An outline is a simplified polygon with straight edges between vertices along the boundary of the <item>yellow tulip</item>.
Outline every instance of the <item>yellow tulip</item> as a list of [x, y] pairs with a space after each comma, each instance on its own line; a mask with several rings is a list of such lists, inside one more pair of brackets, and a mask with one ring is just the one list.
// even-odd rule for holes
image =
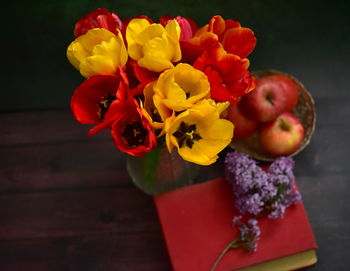
[[195, 103], [204, 98], [209, 97], [210, 89], [210, 85], [206, 75], [202, 72], [194, 68], [190, 65], [181, 63], [174, 67], [163, 72], [158, 79], [154, 87], [154, 99], [160, 99], [164, 105], [170, 109], [176, 111], [182, 111], [192, 107]]
[[224, 119], [220, 119], [221, 112], [227, 108], [229, 103], [222, 103], [216, 104], [213, 100], [207, 99], [199, 102], [191, 108], [181, 113], [177, 116], [174, 114], [166, 120], [165, 124], [166, 142], [170, 153], [174, 147], [176, 147], [180, 156], [185, 160], [201, 165], [209, 165], [215, 162], [218, 157], [218, 153], [224, 149], [232, 140], [234, 125], [229, 121]]
[[112, 74], [116, 73], [118, 66], [123, 66], [126, 64], [128, 57], [125, 45], [120, 31], [117, 35], [103, 28], [95, 28], [90, 30], [85, 34], [80, 36], [70, 44], [67, 50], [67, 56], [72, 65], [79, 70], [82, 75], [87, 78], [95, 74], [106, 73]]
[[155, 82], [151, 82], [144, 88], [143, 92], [145, 99], [143, 104], [142, 105], [142, 110], [143, 114], [151, 124], [154, 129], [163, 129], [164, 127], [164, 120], [169, 117], [171, 116], [172, 112], [170, 109], [166, 108], [166, 107], [159, 98], [154, 96], [154, 86]]
[[136, 18], [130, 21], [126, 30], [126, 38], [128, 45], [128, 52], [130, 57], [136, 61], [142, 67], [155, 72], [160, 72], [173, 67], [173, 63], [181, 60], [181, 51], [179, 41], [181, 29], [175, 19], [171, 21], [164, 27], [160, 24], [151, 24], [145, 19]]

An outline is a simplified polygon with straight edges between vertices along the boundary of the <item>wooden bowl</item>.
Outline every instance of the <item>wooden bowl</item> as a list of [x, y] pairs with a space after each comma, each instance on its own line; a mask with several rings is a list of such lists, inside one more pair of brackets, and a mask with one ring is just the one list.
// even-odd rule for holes
[[[302, 83], [292, 76], [275, 70], [265, 70], [263, 71], [258, 71], [251, 73], [255, 78], [259, 78], [271, 75], [285, 75], [287, 76], [297, 83], [298, 87], [299, 94], [298, 98], [298, 102], [292, 113], [296, 115], [301, 121], [305, 131], [305, 135], [303, 140], [299, 148], [293, 153], [288, 156], [294, 156], [303, 150], [309, 143], [313, 134], [315, 128], [316, 120], [316, 114], [315, 110], [314, 101], [310, 93], [306, 89]], [[277, 156], [275, 156], [265, 153], [262, 149], [259, 143], [258, 133], [256, 131], [254, 134], [246, 138], [239, 140], [235, 140], [231, 142], [230, 147], [240, 152], [247, 154], [253, 158], [263, 161], [267, 161], [269, 162], [275, 160]]]

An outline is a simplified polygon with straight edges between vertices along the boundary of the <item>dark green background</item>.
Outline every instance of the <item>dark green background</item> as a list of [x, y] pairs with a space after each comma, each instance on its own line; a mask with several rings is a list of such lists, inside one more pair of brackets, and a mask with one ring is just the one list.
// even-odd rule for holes
[[149, 0], [145, 1], [130, 0], [90, 1], [86, 0], [72, 1], [65, 0], [27, 1], [26, 0], [3, 3], [1, 9], [1, 88], [0, 111], [24, 110], [68, 107], [71, 93], [83, 79], [78, 72], [68, 62], [65, 55], [66, 48], [73, 38], [73, 28], [76, 21], [94, 8], [103, 7], [115, 12], [122, 18], [143, 14], [155, 19], [164, 14], [188, 16], [196, 20], [199, 26], [205, 24], [213, 15], [220, 14], [226, 19], [230, 18], [240, 21], [242, 25], [253, 29], [257, 38], [257, 47], [250, 57], [252, 70], [273, 68], [292, 74], [305, 84], [315, 97], [340, 95], [347, 96], [350, 89], [349, 77], [350, 73], [350, 35], [349, 4], [345, 1], [318, 1], [314, 0], [294, 1], [231, 0], [207, 1], [190, 0], [172, 1]]

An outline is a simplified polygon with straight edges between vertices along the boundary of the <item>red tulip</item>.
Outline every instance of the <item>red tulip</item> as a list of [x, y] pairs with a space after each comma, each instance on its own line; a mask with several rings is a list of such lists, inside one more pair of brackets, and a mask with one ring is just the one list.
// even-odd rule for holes
[[116, 33], [118, 29], [121, 30], [122, 28], [122, 22], [119, 17], [115, 14], [114, 13], [110, 13], [107, 9], [103, 8], [98, 8], [86, 15], [76, 23], [74, 31], [75, 38], [76, 38], [84, 34], [89, 30], [95, 28], [104, 28], [108, 30], [113, 33]]
[[143, 116], [142, 111], [137, 101], [132, 95], [133, 90], [130, 89], [124, 81], [120, 81], [118, 90], [116, 92], [115, 100], [112, 101], [105, 114], [103, 121], [99, 123], [91, 129], [89, 130], [88, 134], [93, 135], [106, 128], [111, 128], [111, 133], [115, 144], [117, 148], [126, 153], [136, 156], [143, 156], [144, 153], [149, 151], [157, 146], [157, 138], [151, 125], [147, 119]]
[[151, 71], [139, 66], [136, 61], [130, 58], [129, 59], [126, 65], [126, 71], [125, 71], [128, 78], [129, 86], [132, 90], [133, 94], [133, 96], [138, 95], [142, 95], [143, 88], [150, 82], [155, 80], [158, 78], [159, 74]]
[[213, 16], [209, 23], [196, 31], [192, 39], [188, 41], [181, 41], [182, 61], [187, 63], [192, 64], [196, 61], [198, 57], [202, 55], [206, 49], [206, 45], [204, 43], [208, 40], [214, 40], [223, 47], [226, 52], [230, 54], [234, 54], [242, 58], [246, 58], [251, 52], [254, 49], [256, 42], [253, 31], [248, 28], [244, 28], [240, 26], [240, 23], [233, 20], [225, 20], [220, 16]]
[[209, 22], [209, 24], [199, 29], [195, 35], [195, 37], [199, 37], [207, 32], [213, 33], [217, 35], [218, 39], [222, 44], [226, 52], [232, 54], [238, 55], [242, 58], [246, 58], [252, 51], [255, 47], [256, 43], [256, 39], [252, 30], [248, 28], [241, 27], [240, 23], [233, 20], [224, 20], [221, 16], [213, 16]]
[[236, 55], [243, 59], [247, 57], [252, 51], [254, 48], [256, 43], [256, 39], [252, 30], [248, 28], [241, 27], [240, 23], [230, 19], [225, 21], [221, 16], [213, 16], [207, 25], [197, 30], [191, 40], [182, 40], [180, 44], [182, 52], [182, 62], [192, 64], [196, 61], [198, 57], [202, 55], [206, 49], [206, 45], [204, 44], [208, 39], [213, 40], [220, 44], [227, 53]]
[[116, 147], [122, 151], [131, 155], [143, 157], [144, 153], [149, 151], [157, 146], [157, 138], [151, 125], [147, 119], [143, 116], [142, 111], [138, 103], [130, 94], [130, 89], [122, 82], [117, 92], [121, 94], [118, 100], [113, 102], [109, 110], [106, 122], [112, 122], [111, 133]]
[[228, 101], [232, 104], [236, 104], [240, 98], [254, 88], [255, 84], [255, 80], [247, 69], [249, 65], [249, 61], [246, 59], [242, 59], [238, 56], [233, 54], [229, 54], [224, 51], [221, 44], [215, 39], [208, 38], [201, 43], [205, 49], [205, 51], [202, 56], [198, 58], [194, 64], [194, 67], [202, 71], [207, 75], [210, 85], [211, 90], [210, 93], [211, 98], [217, 101], [222, 102]]
[[71, 109], [77, 121], [83, 124], [97, 124], [103, 122], [106, 113], [112, 101], [116, 99], [116, 95], [119, 84], [123, 76], [119, 74], [115, 75], [111, 74], [99, 74], [90, 77], [81, 84], [75, 90], [71, 99]]
[[200, 56], [204, 53], [204, 49], [200, 44], [196, 44], [190, 41], [180, 41], [182, 56], [181, 62], [186, 63], [193, 65], [193, 64], [197, 59]]

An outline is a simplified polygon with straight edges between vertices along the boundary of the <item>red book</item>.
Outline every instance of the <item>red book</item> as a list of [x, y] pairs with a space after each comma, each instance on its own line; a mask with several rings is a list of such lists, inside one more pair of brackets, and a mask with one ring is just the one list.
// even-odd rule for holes
[[[239, 236], [238, 228], [232, 226], [232, 218], [240, 214], [235, 210], [232, 190], [229, 184], [223, 179], [217, 179], [211, 181], [182, 188], [173, 191], [158, 195], [154, 197], [165, 239], [174, 270], [181, 271], [209, 271], [216, 259], [229, 242]], [[287, 208], [284, 218], [276, 219], [260, 218], [259, 223], [261, 234], [256, 253], [238, 249], [231, 249], [224, 257], [215, 270], [221, 271], [236, 270], [248, 267], [258, 267], [258, 270], [291, 270], [315, 264], [317, 260], [315, 252], [317, 245], [303, 205], [301, 202]]]

